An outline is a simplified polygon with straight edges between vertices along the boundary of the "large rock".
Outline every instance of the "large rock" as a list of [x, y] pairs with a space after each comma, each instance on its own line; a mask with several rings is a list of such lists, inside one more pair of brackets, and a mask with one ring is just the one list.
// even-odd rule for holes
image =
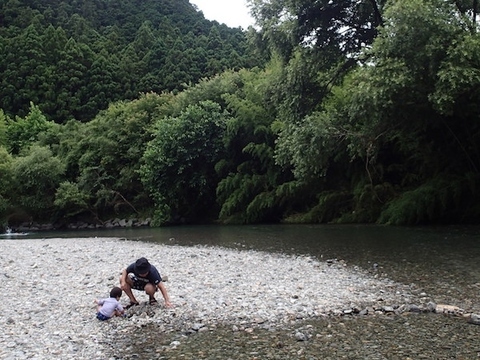
[[476, 314], [470, 314], [469, 319], [468, 317], [468, 322], [473, 324], [480, 325], [480, 315]]
[[456, 306], [440, 304], [437, 304], [435, 308], [435, 312], [438, 313], [451, 315], [462, 316], [464, 312], [464, 310]]

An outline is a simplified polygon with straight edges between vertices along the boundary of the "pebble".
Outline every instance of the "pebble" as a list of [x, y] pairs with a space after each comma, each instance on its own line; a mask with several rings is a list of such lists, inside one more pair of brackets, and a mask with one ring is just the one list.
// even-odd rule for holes
[[[249, 250], [237, 250], [202, 246], [186, 247], [112, 238], [82, 238], [70, 239], [57, 238], [53, 239], [1, 240], [2, 250], [0, 257], [3, 294], [0, 309], [1, 344], [0, 359], [26, 358], [45, 359], [108, 359], [113, 339], [153, 324], [165, 332], [214, 331], [217, 326], [227, 326], [234, 331], [253, 332], [255, 328], [272, 330], [306, 319], [312, 319], [337, 312], [352, 313], [351, 309], [364, 309], [369, 306], [380, 308], [404, 303], [406, 298], [414, 298], [408, 286], [385, 279], [377, 279], [367, 273], [336, 260], [320, 261], [312, 257], [275, 254]], [[161, 294], [157, 294], [158, 306], [146, 305], [148, 298], [144, 293], [134, 292], [142, 305], [127, 310], [127, 316], [103, 322], [96, 320], [94, 299], [106, 297], [113, 286], [118, 286], [118, 278], [122, 269], [141, 256], [147, 257], [168, 280], [165, 284], [174, 307], [166, 310]], [[300, 331], [295, 337], [300, 341], [306, 341], [309, 337]], [[125, 305], [130, 301], [124, 293], [120, 301]], [[181, 344], [173, 341], [171, 346], [175, 348]]]

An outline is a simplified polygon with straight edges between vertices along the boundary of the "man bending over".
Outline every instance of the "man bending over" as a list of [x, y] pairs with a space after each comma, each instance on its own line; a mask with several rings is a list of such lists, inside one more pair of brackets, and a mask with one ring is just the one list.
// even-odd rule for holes
[[157, 289], [160, 290], [165, 301], [165, 306], [168, 308], [172, 306], [166, 288], [163, 283], [160, 274], [156, 268], [148, 262], [147, 258], [141, 257], [125, 269], [123, 269], [120, 278], [120, 287], [130, 299], [130, 304], [126, 307], [127, 309], [131, 307], [139, 304], [134, 295], [132, 289], [146, 292], [149, 296], [149, 305], [156, 305], [157, 303], [155, 296]]

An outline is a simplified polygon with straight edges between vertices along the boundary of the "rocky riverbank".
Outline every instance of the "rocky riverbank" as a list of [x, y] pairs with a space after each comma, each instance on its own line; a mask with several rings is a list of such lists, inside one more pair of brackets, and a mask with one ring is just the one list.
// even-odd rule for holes
[[[259, 333], [278, 334], [289, 333], [294, 342], [307, 342], [316, 335], [309, 321], [328, 321], [324, 319], [351, 317], [355, 315], [387, 316], [396, 314], [435, 311], [435, 305], [426, 293], [411, 286], [395, 283], [387, 279], [377, 279], [362, 271], [335, 260], [322, 261], [304, 256], [290, 256], [251, 251], [241, 251], [218, 248], [172, 246], [107, 238], [72, 239], [1, 240], [0, 260], [3, 265], [0, 275], [4, 292], [0, 306], [1, 342], [0, 359], [54, 358], [69, 359], [99, 359], [138, 358], [141, 351], [141, 358], [175, 358], [202, 334], [206, 340], [213, 338], [218, 346], [223, 346], [217, 337], [227, 332], [231, 338], [246, 336], [259, 341]], [[118, 285], [118, 275], [123, 268], [140, 256], [146, 256], [169, 280], [165, 283], [175, 308], [165, 309], [160, 294], [158, 306], [142, 305], [129, 309], [126, 317], [102, 322], [95, 319], [94, 298], [106, 297], [111, 287]], [[138, 292], [138, 300], [145, 303], [148, 297]], [[283, 339], [271, 346], [281, 348]], [[121, 300], [126, 306], [128, 298], [124, 295]], [[142, 341], [149, 342], [150, 346], [142, 346]], [[203, 358], [200, 351], [194, 357]], [[208, 349], [216, 345], [208, 343]]]
[[70, 230], [102, 229], [150, 227], [151, 218], [114, 218], [102, 222], [98, 221], [93, 222], [83, 221], [77, 221], [64, 224], [29, 222], [24, 222], [12, 227], [5, 227], [0, 226], [0, 232], [22, 233], [26, 233], [42, 231], [50, 231], [63, 229]]

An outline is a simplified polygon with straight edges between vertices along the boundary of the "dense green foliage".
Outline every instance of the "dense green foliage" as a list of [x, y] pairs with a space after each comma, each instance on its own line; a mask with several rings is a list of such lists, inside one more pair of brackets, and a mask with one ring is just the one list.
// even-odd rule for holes
[[210, 219], [216, 215], [215, 208], [211, 207], [217, 180], [214, 168], [215, 163], [224, 156], [223, 152], [222, 139], [228, 119], [228, 113], [222, 112], [219, 105], [209, 101], [189, 106], [177, 117], [170, 116], [158, 122], [155, 129], [154, 138], [149, 144], [144, 155], [144, 164], [141, 170], [143, 182], [155, 201], [157, 211], [155, 218], [159, 223], [168, 223], [172, 217], [184, 217], [190, 219]]
[[[116, 213], [139, 214], [152, 205], [150, 198], [145, 192], [139, 178], [140, 160], [152, 135], [152, 128], [158, 113], [157, 108], [169, 100], [169, 96], [160, 96], [153, 94], [145, 94], [138, 99], [130, 102], [120, 102], [112, 104], [108, 109], [103, 111], [93, 120], [87, 124], [69, 123], [70, 127], [65, 127], [63, 132], [58, 134], [59, 144], [57, 151], [64, 160], [68, 170], [68, 175], [64, 184], [57, 194], [57, 203], [61, 201], [69, 204], [68, 211], [87, 211], [100, 220], [113, 209]], [[78, 202], [77, 207], [71, 208], [74, 202]]]
[[[478, 223], [480, 210], [480, 37], [477, 31], [477, 1], [437, 0], [346, 0], [336, 1], [248, 0], [260, 27], [246, 33], [205, 21], [186, 1], [169, 1], [160, 9], [151, 2], [126, 1], [112, 12], [108, 1], [59, 3], [29, 1], [26, 7], [19, 1], [2, 2], [1, 50], [10, 60], [0, 60], [3, 72], [0, 121], [0, 221], [6, 223], [32, 218], [54, 221], [60, 224], [82, 217], [102, 221], [114, 215], [152, 216], [156, 225], [215, 221], [226, 223], [291, 222], [351, 222], [395, 224]], [[269, 60], [264, 66], [255, 67], [244, 39], [258, 45], [255, 54]], [[45, 51], [47, 37], [57, 52]], [[49, 64], [46, 55], [58, 57]]]
[[204, 77], [213, 75], [227, 69], [238, 69], [260, 63], [248, 50], [245, 34], [239, 29], [232, 29], [223, 24], [208, 21], [186, 0], [73, 1], [51, 0], [38, 1], [30, 0], [9, 1], [0, 0], [0, 106], [9, 115], [24, 116], [28, 111], [30, 102], [34, 103], [55, 122], [63, 123], [72, 118], [83, 121], [91, 120], [100, 110], [107, 108], [108, 104], [117, 100], [134, 99], [142, 92], [182, 91], [186, 84], [195, 83]]
[[[479, 83], [475, 74], [480, 67], [473, 54], [478, 40], [475, 24], [471, 22], [472, 9], [460, 11], [454, 2], [438, 1], [407, 0], [386, 2], [382, 16], [384, 25], [378, 29], [379, 34], [357, 59], [362, 62], [341, 81], [337, 81], [331, 91], [305, 116], [298, 111], [297, 103], [287, 92], [282, 103], [288, 103], [290, 112], [282, 116], [284, 127], [280, 133], [277, 148], [278, 162], [292, 166], [297, 179], [305, 182], [319, 194], [319, 206], [323, 213], [335, 211], [334, 217], [340, 221], [379, 221], [387, 223], [410, 224], [429, 222], [475, 221], [478, 211], [478, 191], [469, 188], [472, 180], [479, 180], [479, 128], [478, 95], [475, 91], [463, 92]], [[286, 67], [284, 78], [288, 79], [298, 72], [298, 57], [291, 57]], [[325, 201], [324, 193], [329, 194], [333, 189], [339, 194], [351, 194], [347, 198], [332, 205]], [[448, 97], [452, 102], [447, 108], [456, 107], [457, 114], [445, 112]], [[453, 177], [457, 180], [447, 187], [440, 185]], [[450, 93], [459, 91], [463, 94], [450, 99]], [[474, 39], [467, 48], [464, 43], [465, 39]], [[317, 64], [316, 73], [321, 74], [324, 70]], [[446, 83], [453, 81], [455, 86], [447, 88]], [[462, 61], [458, 55], [459, 45], [462, 50]], [[319, 180], [324, 182], [321, 189], [315, 190], [319, 185]], [[409, 216], [399, 216], [403, 211]], [[438, 206], [440, 202], [449, 205]]]

